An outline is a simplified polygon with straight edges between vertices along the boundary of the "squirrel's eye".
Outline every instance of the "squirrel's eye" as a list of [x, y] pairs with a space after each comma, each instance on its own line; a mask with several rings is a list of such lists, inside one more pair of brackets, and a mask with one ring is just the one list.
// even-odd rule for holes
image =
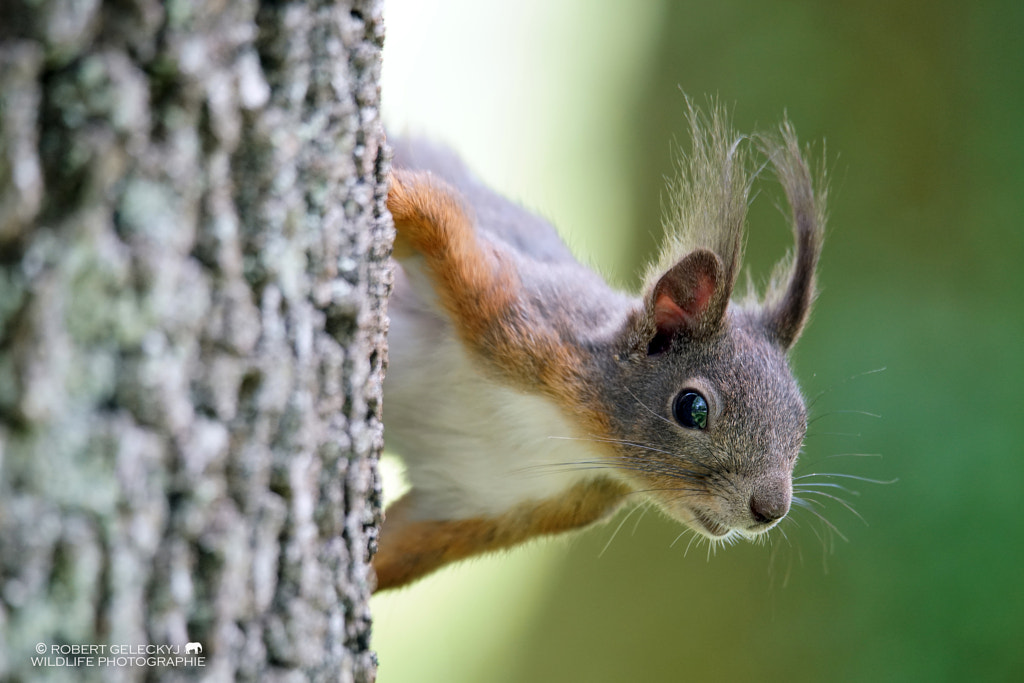
[[693, 391], [683, 391], [676, 398], [673, 405], [673, 414], [675, 418], [681, 425], [690, 429], [706, 429], [709, 410], [707, 402], [701, 394]]

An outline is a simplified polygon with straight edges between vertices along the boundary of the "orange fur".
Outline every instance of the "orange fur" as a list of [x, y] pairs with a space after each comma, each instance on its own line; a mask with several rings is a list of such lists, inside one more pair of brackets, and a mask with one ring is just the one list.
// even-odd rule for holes
[[[457, 191], [428, 173], [395, 170], [387, 202], [397, 230], [394, 255], [400, 260], [422, 255], [436, 293], [464, 345], [498, 375], [495, 379], [528, 392], [546, 394], [582, 424], [581, 436], [605, 436], [611, 433], [595, 389], [586, 383], [578, 354], [569, 340], [562, 339], [548, 321], [533, 313], [511, 258], [479, 235]], [[515, 545], [537, 535], [551, 534], [585, 526], [612, 512], [627, 492], [624, 486], [604, 478], [578, 485], [553, 500], [526, 501], [498, 517], [444, 520], [415, 519], [415, 490], [388, 508], [374, 565], [378, 578], [378, 590], [403, 585], [448, 563], [474, 555]], [[611, 449], [595, 440], [595, 448]]]
[[462, 340], [470, 349], [487, 360], [509, 384], [534, 392], [541, 390], [583, 421], [590, 433], [607, 434], [607, 417], [592, 408], [594, 395], [585, 382], [577, 351], [541, 318], [531, 314], [524, 300], [523, 286], [508, 257], [478, 235], [472, 219], [456, 191], [429, 173], [395, 170], [387, 202], [397, 229], [395, 256], [401, 260], [417, 253], [425, 258], [431, 278], [443, 305]]
[[394, 171], [388, 199], [388, 207], [394, 218], [397, 230], [396, 246], [400, 257], [411, 249], [425, 257], [440, 295], [465, 340], [478, 345], [494, 326], [514, 309], [521, 285], [514, 272], [502, 262], [495, 250], [486, 248], [477, 238], [471, 220], [450, 188], [428, 174]]
[[[783, 355], [801, 333], [812, 299], [824, 214], [791, 128], [785, 125], [780, 143], [763, 142], [787, 193], [798, 242], [794, 266], [783, 272], [765, 305], [728, 308], [740, 260], [749, 188], [741, 146], [717, 110], [705, 132], [703, 118], [691, 109], [693, 152], [674, 191], [671, 220], [679, 232], [652, 273], [642, 301], [616, 292], [572, 260], [543, 222], [475, 184], [456, 160], [424, 148], [422, 160], [465, 189], [467, 197], [430, 172], [394, 170], [387, 203], [397, 231], [394, 256], [403, 262], [408, 282], [430, 281], [431, 298], [399, 290], [392, 340], [396, 406], [392, 440], [409, 465], [413, 491], [388, 509], [375, 564], [380, 589], [403, 585], [452, 561], [590, 524], [613, 511], [633, 486], [708, 538], [727, 539], [764, 533], [788, 511], [792, 493], [792, 469], [807, 423], [804, 401]], [[704, 395], [711, 420], [697, 426], [676, 413], [677, 401], [691, 391]], [[512, 477], [517, 469], [554, 468], [553, 475], [533, 481]], [[614, 468], [627, 484], [604, 476], [587, 478], [600, 468]], [[440, 345], [436, 367], [416, 364], [430, 361], [434, 345]], [[425, 299], [442, 311], [414, 311]], [[471, 206], [479, 206], [486, 223], [476, 224]], [[569, 438], [573, 444], [551, 444], [544, 437]], [[451, 323], [439, 326], [435, 312]]]
[[451, 520], [415, 520], [411, 514], [415, 493], [411, 493], [390, 507], [380, 540], [380, 549], [373, 561], [378, 581], [376, 591], [402, 586], [427, 574], [448, 563], [483, 553], [511, 547], [536, 536], [554, 534], [586, 526], [612, 513], [628, 493], [624, 485], [605, 479], [598, 479], [577, 485], [559, 497], [538, 502], [528, 501], [498, 517]]

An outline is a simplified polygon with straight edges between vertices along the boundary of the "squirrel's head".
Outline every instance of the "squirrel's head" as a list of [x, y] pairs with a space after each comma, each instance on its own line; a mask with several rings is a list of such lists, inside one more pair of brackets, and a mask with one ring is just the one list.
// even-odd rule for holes
[[633, 313], [619, 337], [613, 410], [617, 468], [640, 490], [645, 491], [667, 511], [710, 539], [755, 535], [769, 529], [789, 512], [793, 471], [807, 425], [804, 400], [785, 358], [802, 330], [815, 294], [815, 270], [821, 246], [824, 221], [824, 194], [817, 193], [791, 127], [784, 123], [779, 140], [759, 138], [760, 146], [784, 188], [791, 211], [796, 243], [795, 255], [777, 268], [767, 295], [760, 299], [749, 295], [744, 303], [730, 303], [740, 263], [749, 184], [744, 167], [741, 139], [731, 139], [720, 114], [707, 127], [692, 109], [693, 151], [687, 158], [672, 204], [670, 243], [659, 266], [652, 270], [641, 304]]

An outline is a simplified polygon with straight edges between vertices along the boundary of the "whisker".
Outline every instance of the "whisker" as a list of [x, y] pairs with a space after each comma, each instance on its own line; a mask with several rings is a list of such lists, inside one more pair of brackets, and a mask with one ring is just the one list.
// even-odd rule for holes
[[820, 501], [808, 501], [808, 499], [798, 499], [794, 498], [793, 501], [801, 507], [814, 515], [833, 532], [845, 541], [849, 543], [849, 539], [831, 522], [813, 507], [810, 503], [814, 503], [821, 504]]
[[642, 401], [630, 390], [628, 386], [623, 385], [623, 389], [642, 407], [653, 416], [666, 423], [675, 427], [675, 423], [654, 411]]
[[816, 491], [805, 491], [807, 490], [801, 492], [806, 495], [819, 495], [836, 501], [847, 509], [865, 524], [865, 526], [870, 526], [863, 516], [858, 512], [845, 500], [839, 497], [824, 492]]
[[549, 436], [548, 439], [572, 440], [579, 441], [588, 441], [596, 443], [604, 443], [637, 447], [642, 449], [667, 455], [677, 457], [677, 454], [645, 444], [638, 443], [630, 441], [600, 437], [591, 437], [587, 438], [562, 436]]
[[639, 525], [643, 518], [646, 514], [651, 508], [654, 502], [648, 500], [642, 505], [643, 509], [640, 515], [638, 516], [633, 528], [631, 535], [635, 535], [638, 529]]
[[815, 395], [808, 403], [808, 408], [813, 407], [816, 402], [821, 398], [834, 390], [850, 381], [870, 375], [885, 371], [888, 368], [882, 367], [849, 376], [840, 382], [831, 386]]
[[621, 458], [604, 461], [600, 460], [592, 460], [568, 461], [560, 463], [547, 463], [522, 467], [512, 471], [515, 472], [534, 472], [541, 473], [546, 470], [552, 471], [563, 470], [581, 470], [614, 469], [664, 475], [672, 477], [696, 482], [702, 480], [706, 475], [668, 464], [640, 462], [630, 459]]
[[793, 477], [794, 481], [815, 477], [834, 478], [847, 478], [874, 484], [882, 484], [887, 485], [896, 483], [900, 480], [896, 478], [890, 480], [879, 480], [850, 474], [829, 472], [831, 473], [815, 473]]
[[[569, 469], [583, 470], [605, 468], [639, 472], [658, 475], [664, 475], [696, 482], [705, 480], [709, 473], [715, 473], [712, 468], [701, 463], [687, 463], [699, 469], [696, 470], [685, 467], [681, 463], [667, 462], [660, 460], [652, 461], [622, 456], [615, 456], [600, 459], [588, 460], [569, 461], [558, 463], [546, 463], [518, 468], [514, 471], [518, 472]], [[587, 440], [574, 437], [547, 437], [574, 440]], [[657, 449], [650, 448], [658, 452], [664, 452]], [[624, 442], [633, 446], [633, 442]]]
[[693, 543], [697, 543], [699, 549], [700, 542], [705, 538], [699, 534], [695, 531], [693, 531], [692, 536], [686, 547], [684, 551], [684, 558], [688, 557], [688, 554]]
[[855, 490], [833, 482], [815, 482], [802, 482], [794, 487], [794, 491], [802, 491], [815, 492], [815, 489], [809, 487], [821, 487], [838, 489], [851, 494], [852, 495], [861, 495], [859, 491]]
[[611, 535], [598, 555], [598, 558], [601, 558], [607, 550], [625, 523], [634, 512], [641, 506], [639, 505], [634, 505], [627, 513], [616, 527]]
[[[796, 545], [790, 544], [790, 547], [796, 551], [797, 559], [802, 567], [805, 561], [803, 555], [802, 549], [800, 545]], [[802, 528], [799, 522], [793, 515], [789, 515], [783, 521], [784, 523], [788, 523], [798, 528]], [[788, 535], [786, 535], [780, 523], [780, 530], [788, 539]], [[792, 570], [792, 563], [788, 569]]]
[[834, 410], [816, 415], [808, 421], [808, 425], [812, 425], [820, 419], [831, 416], [843, 414], [854, 414], [879, 419], [883, 416], [863, 410], [848, 409], [850, 410]]
[[[769, 543], [771, 549], [769, 557], [769, 577], [774, 582], [776, 564], [780, 556], [780, 552], [781, 544], [776, 542], [776, 535], [772, 533]], [[785, 588], [788, 584], [792, 569], [792, 561], [790, 557], [790, 561], [787, 564], [785, 572], [782, 577], [782, 587]], [[776, 527], [779, 531], [788, 548], [792, 549], [792, 544], [781, 524]]]
[[[821, 531], [814, 525], [809, 525], [810, 530], [818, 540], [821, 546], [823, 555], [823, 563], [826, 562], [825, 557], [829, 553], [833, 551], [834, 545], [825, 539]], [[798, 499], [794, 499], [794, 504], [798, 506], [806, 509], [806, 502]], [[792, 517], [794, 524], [800, 526], [794, 517]], [[802, 552], [798, 554], [803, 562]], [[822, 531], [828, 531], [824, 526]], [[829, 541], [832, 537], [830, 532]], [[827, 572], [827, 563], [825, 566]], [[798, 550], [799, 553], [799, 546], [797, 546]]]
[[[656, 448], [650, 445], [628, 440], [592, 435], [587, 437], [551, 436], [546, 438], [555, 439], [585, 441], [618, 445], [630, 446], [666, 455], [675, 458], [679, 457], [678, 453]], [[724, 459], [720, 454], [707, 447], [702, 447], [699, 454], [712, 459], [719, 463], [723, 463]], [[673, 423], [655, 413], [634, 396], [640, 405], [653, 414], [669, 424]], [[711, 466], [699, 462], [692, 462], [708, 471], [714, 471]]]
[[665, 488], [659, 488], [637, 489], [628, 492], [626, 495], [638, 495], [662, 492], [676, 492], [699, 493], [705, 492], [705, 489], [701, 488], [671, 487], [667, 487]]
[[[546, 438], [553, 439], [583, 441], [619, 445], [630, 446], [653, 452], [670, 456], [674, 458], [679, 457], [677, 453], [656, 448], [647, 444], [638, 443], [633, 441], [603, 437], [598, 437], [592, 435], [586, 438], [580, 437], [558, 436], [550, 436]], [[693, 464], [703, 468], [708, 471], [714, 471], [711, 467], [702, 463], [697, 462], [693, 462]], [[720, 460], [716, 455], [709, 450], [704, 452]]]
[[863, 437], [862, 433], [829, 432], [816, 432], [808, 432], [805, 436], [805, 438], [820, 436], [835, 436], [857, 438]]

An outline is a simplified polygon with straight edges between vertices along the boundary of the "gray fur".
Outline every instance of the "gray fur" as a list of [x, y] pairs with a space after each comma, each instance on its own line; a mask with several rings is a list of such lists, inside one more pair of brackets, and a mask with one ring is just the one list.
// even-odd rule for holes
[[[757, 136], [755, 140], [781, 182], [792, 211], [797, 246], [794, 257], [778, 267], [764, 302], [729, 303], [740, 266], [750, 180], [746, 163], [748, 139], [732, 134], [722, 111], [715, 109], [707, 117], [690, 107], [692, 150], [682, 161], [665, 222], [669, 232], [661, 259], [650, 269], [641, 298], [618, 293], [573, 258], [550, 225], [485, 188], [452, 154], [417, 143], [397, 143], [395, 166], [433, 170], [463, 194], [482, 235], [514, 260], [526, 291], [522, 314], [529, 324], [554, 328], [578, 350], [585, 374], [588, 405], [609, 416], [611, 435], [585, 435], [612, 444], [616, 455], [575, 465], [600, 468], [646, 492], [668, 512], [708, 537], [753, 536], [771, 527], [789, 510], [792, 472], [807, 427], [804, 400], [787, 364], [786, 353], [801, 332], [814, 297], [814, 272], [822, 242], [825, 198], [816, 192], [791, 126], [784, 122], [779, 138]], [[687, 429], [673, 417], [673, 401], [687, 390], [701, 393], [711, 408], [706, 429]], [[683, 311], [700, 310], [676, 326], [660, 323], [654, 309], [656, 298], [669, 291]], [[703, 309], [685, 296], [690, 282], [714, 282], [714, 291]], [[415, 300], [398, 294], [393, 306], [415, 306]]]
[[550, 223], [503, 197], [484, 185], [465, 165], [461, 159], [448, 149], [421, 139], [388, 138], [394, 152], [393, 162], [395, 167], [413, 170], [425, 170], [435, 174], [457, 189], [472, 208], [480, 230], [526, 256], [541, 263], [575, 263], [575, 259]]
[[746, 166], [748, 153], [743, 145], [744, 138], [731, 131], [725, 111], [719, 108], [712, 108], [710, 116], [705, 115], [688, 100], [688, 113], [691, 147], [688, 153], [681, 153], [678, 176], [670, 182], [668, 207], [664, 217], [665, 240], [659, 259], [649, 266], [645, 280], [645, 291], [649, 291], [661, 275], [692, 250], [703, 247], [717, 254], [723, 262], [730, 292], [735, 282], [742, 256], [743, 236], [751, 181]]
[[814, 184], [808, 165], [801, 155], [798, 141], [791, 125], [787, 120], [780, 128], [780, 138], [760, 137], [760, 146], [772, 164], [787, 196], [796, 243], [795, 254], [782, 261], [773, 273], [765, 300], [763, 317], [764, 323], [776, 340], [785, 348], [791, 347], [801, 333], [816, 294], [816, 268], [822, 245], [827, 212], [824, 173]]

